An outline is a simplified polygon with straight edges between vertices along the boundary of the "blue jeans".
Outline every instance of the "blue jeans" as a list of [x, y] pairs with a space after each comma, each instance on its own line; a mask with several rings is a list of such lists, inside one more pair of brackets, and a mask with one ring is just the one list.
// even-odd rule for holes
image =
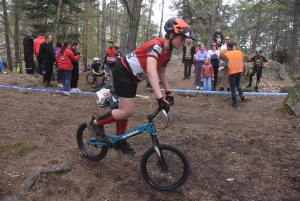
[[111, 69], [111, 73], [112, 72], [115, 65], [116, 64], [107, 64], [106, 62], [105, 67], [105, 72], [108, 73], [110, 72]]
[[197, 86], [202, 87], [203, 85], [203, 83], [201, 81], [201, 70], [204, 63], [204, 61], [196, 61], [195, 77], [194, 83], [196, 87]]
[[62, 79], [62, 82], [64, 87], [64, 91], [69, 91], [69, 87], [72, 74], [72, 71], [70, 70], [60, 70], [61, 75]]
[[230, 75], [229, 76], [229, 81], [231, 90], [232, 100], [233, 103], [236, 103], [236, 92], [235, 88], [237, 88], [240, 98], [241, 97], [243, 96], [243, 92], [239, 82], [240, 82], [240, 80], [242, 73], [238, 73]]
[[204, 87], [203, 85], [203, 91], [211, 91], [212, 87], [211, 82], [212, 84], [212, 78], [210, 77], [204, 77], [203, 79], [203, 83]]

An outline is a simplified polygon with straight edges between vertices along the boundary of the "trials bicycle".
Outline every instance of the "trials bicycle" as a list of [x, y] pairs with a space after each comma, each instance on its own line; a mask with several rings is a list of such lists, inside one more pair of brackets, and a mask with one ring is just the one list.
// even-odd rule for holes
[[93, 161], [101, 161], [106, 155], [108, 150], [121, 141], [137, 135], [145, 133], [150, 135], [152, 140], [153, 146], [146, 151], [142, 157], [140, 164], [140, 168], [143, 179], [151, 186], [159, 190], [166, 191], [174, 190], [182, 186], [188, 178], [190, 171], [190, 167], [189, 162], [185, 154], [179, 148], [166, 144], [159, 144], [156, 134], [156, 129], [153, 120], [156, 116], [162, 112], [167, 113], [163, 110], [158, 109], [148, 116], [148, 123], [137, 127], [121, 135], [106, 134], [106, 142], [102, 142], [96, 141], [91, 132], [87, 127], [87, 122], [80, 125], [77, 131], [77, 143], [80, 150], [85, 157]]

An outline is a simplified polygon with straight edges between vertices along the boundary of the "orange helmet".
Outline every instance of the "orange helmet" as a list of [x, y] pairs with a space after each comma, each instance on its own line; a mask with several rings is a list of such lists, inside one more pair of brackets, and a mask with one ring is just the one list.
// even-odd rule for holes
[[165, 23], [164, 28], [165, 32], [169, 31], [173, 31], [176, 34], [180, 34], [186, 36], [187, 38], [191, 38], [192, 40], [196, 40], [189, 26], [185, 21], [180, 18], [176, 18], [174, 17], [170, 19]]

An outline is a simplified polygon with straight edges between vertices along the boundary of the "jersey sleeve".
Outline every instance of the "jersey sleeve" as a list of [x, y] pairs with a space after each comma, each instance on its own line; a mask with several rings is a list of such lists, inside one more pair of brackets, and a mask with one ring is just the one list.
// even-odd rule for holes
[[263, 59], [264, 62], [268, 62], [264, 56]]
[[161, 46], [157, 44], [152, 44], [154, 45], [149, 46], [146, 52], [146, 58], [151, 57], [155, 58], [157, 61], [160, 56], [162, 52], [162, 48]]

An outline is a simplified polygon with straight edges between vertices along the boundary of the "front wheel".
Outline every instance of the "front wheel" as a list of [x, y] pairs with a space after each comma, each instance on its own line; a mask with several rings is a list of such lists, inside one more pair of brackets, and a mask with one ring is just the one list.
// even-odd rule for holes
[[161, 155], [162, 161], [159, 160], [157, 154], [154, 147], [152, 147], [146, 151], [142, 158], [140, 166], [142, 176], [147, 183], [151, 186], [159, 190], [166, 191], [174, 190], [180, 187], [185, 183], [188, 178], [190, 171], [190, 166], [187, 158], [183, 152], [177, 148], [173, 146], [164, 144], [159, 144], [158, 147]]
[[88, 73], [86, 76], [86, 79], [87, 83], [92, 84], [94, 83], [94, 78], [92, 73]]
[[77, 131], [77, 143], [80, 150], [85, 157], [93, 161], [99, 161], [103, 159], [106, 155], [108, 150], [108, 146], [104, 146], [90, 145], [86, 142], [88, 142], [88, 140], [93, 140], [94, 138], [91, 131], [87, 128], [87, 123], [84, 123], [80, 125]]

